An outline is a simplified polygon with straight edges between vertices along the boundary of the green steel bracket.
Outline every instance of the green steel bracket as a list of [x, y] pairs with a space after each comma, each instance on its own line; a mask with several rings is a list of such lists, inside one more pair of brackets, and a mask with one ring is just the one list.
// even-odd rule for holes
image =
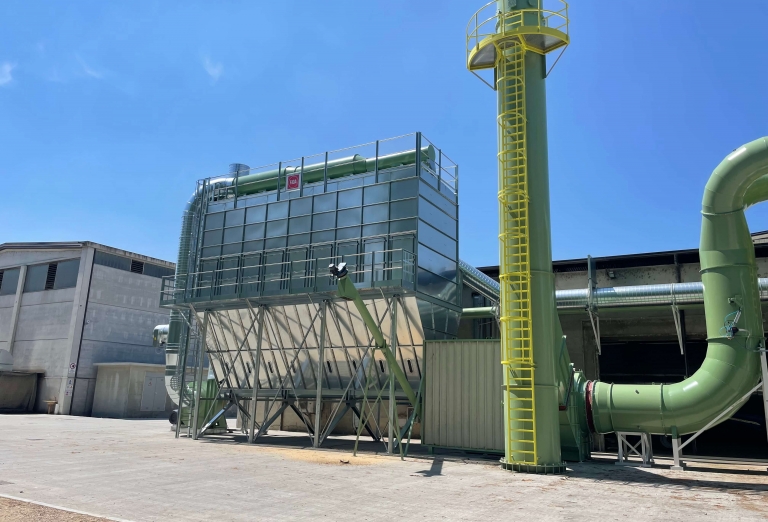
[[376, 347], [381, 350], [391, 371], [401, 386], [408, 398], [411, 404], [416, 407], [418, 403], [416, 395], [409, 383], [406, 376], [398, 364], [395, 356], [389, 348], [382, 334], [367, 308], [354, 284], [348, 277], [346, 263], [339, 263], [338, 266], [331, 264], [329, 267], [330, 273], [338, 278], [338, 296], [344, 299], [352, 301], [356, 307], [367, 327], [373, 336], [376, 343]]

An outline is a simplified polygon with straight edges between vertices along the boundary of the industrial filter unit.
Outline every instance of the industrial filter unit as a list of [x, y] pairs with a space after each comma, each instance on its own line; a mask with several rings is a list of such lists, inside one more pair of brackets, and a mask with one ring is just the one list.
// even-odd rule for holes
[[[251, 439], [261, 436], [286, 408], [295, 411], [318, 445], [347, 411], [365, 417], [363, 398], [373, 386], [378, 392], [389, 383], [391, 374], [404, 375], [408, 381], [397, 382], [390, 401], [411, 405], [423, 378], [423, 340], [455, 338], [459, 320], [458, 231], [458, 167], [439, 149], [419, 133], [260, 168], [236, 164], [228, 177], [201, 180], [184, 211], [177, 274], [164, 280], [161, 304], [174, 310], [167, 336], [167, 388], [175, 402], [193, 403], [202, 384], [205, 353], [210, 361], [211, 376], [219, 386], [217, 397], [229, 397], [248, 421]], [[365, 324], [365, 314], [337, 294], [337, 279], [327, 271], [329, 264], [346, 263], [347, 277], [363, 298], [375, 324], [374, 330]], [[193, 437], [199, 436], [216, 416], [209, 414], [204, 418], [193, 415], [187, 427]], [[375, 342], [375, 329], [383, 334], [396, 359], [388, 359]], [[382, 428], [364, 418], [361, 424], [377, 439]], [[182, 370], [190, 365], [196, 368], [192, 385], [190, 373]], [[322, 403], [332, 404], [332, 413], [323, 413]]]

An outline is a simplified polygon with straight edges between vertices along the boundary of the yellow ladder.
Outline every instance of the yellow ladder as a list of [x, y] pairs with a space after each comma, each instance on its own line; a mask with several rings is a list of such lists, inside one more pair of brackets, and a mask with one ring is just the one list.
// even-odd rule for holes
[[506, 454], [509, 459], [508, 464], [537, 464], [533, 349], [531, 319], [531, 282], [529, 250], [528, 186], [525, 97], [525, 48], [520, 42], [508, 40], [496, 46], [496, 84], [499, 95], [499, 151], [500, 255], [502, 362], [504, 370], [506, 430]]

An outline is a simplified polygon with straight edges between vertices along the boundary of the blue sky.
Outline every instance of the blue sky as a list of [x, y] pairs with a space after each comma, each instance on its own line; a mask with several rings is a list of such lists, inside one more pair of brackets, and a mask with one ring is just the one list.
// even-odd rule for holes
[[[181, 211], [197, 179], [223, 173], [232, 161], [260, 165], [420, 130], [460, 165], [461, 256], [476, 265], [497, 264], [496, 137], [494, 93], [464, 69], [465, 24], [481, 2], [421, 2], [389, 0], [376, 2], [41, 2], [5, 1], [0, 4], [0, 177], [2, 188], [0, 241], [91, 240], [165, 259], [175, 259]], [[762, 0], [743, 0], [734, 11], [715, 1], [642, 2], [581, 0], [571, 2], [571, 44], [547, 82], [553, 249], [555, 260], [698, 247], [702, 189], [712, 170], [726, 154], [743, 143], [768, 134], [766, 3]], [[752, 231], [768, 229], [768, 211], [759, 207], [747, 212]]]

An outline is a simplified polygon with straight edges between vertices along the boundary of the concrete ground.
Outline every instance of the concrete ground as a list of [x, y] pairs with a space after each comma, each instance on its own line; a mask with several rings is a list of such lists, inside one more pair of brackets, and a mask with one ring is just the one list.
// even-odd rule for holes
[[[285, 436], [269, 436], [253, 447], [222, 437], [196, 441], [174, 438], [167, 421], [120, 420], [40, 415], [0, 415], [0, 496], [32, 501], [90, 514], [135, 521], [170, 520], [385, 520], [490, 520], [502, 517], [525, 517], [532, 520], [668, 520], [672, 519], [761, 520], [768, 518], [768, 475], [765, 468], [729, 468], [689, 471], [616, 467], [610, 460], [570, 465], [568, 473], [561, 476], [536, 476], [502, 471], [493, 460], [471, 460], [457, 456], [418, 457], [402, 460], [368, 451], [382, 446], [366, 445], [366, 452], [354, 458], [348, 449], [313, 450], [301, 447], [308, 439]], [[0, 503], [0, 520], [23, 520], [9, 517], [8, 502]], [[349, 441], [334, 441], [334, 446], [349, 445]]]

